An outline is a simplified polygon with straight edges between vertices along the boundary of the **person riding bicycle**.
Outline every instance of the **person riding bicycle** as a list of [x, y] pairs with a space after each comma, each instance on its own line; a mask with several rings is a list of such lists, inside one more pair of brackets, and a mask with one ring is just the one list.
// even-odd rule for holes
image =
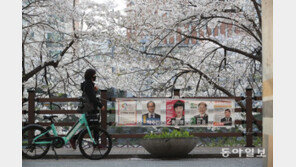
[[[98, 89], [95, 85], [94, 82], [96, 79], [96, 71], [93, 69], [87, 69], [84, 75], [85, 80], [82, 84], [81, 82], [81, 90], [85, 93], [88, 98], [91, 104], [92, 103], [94, 107], [94, 109], [93, 113], [97, 113], [99, 108], [102, 110], [106, 109], [105, 108], [102, 103], [101, 103], [99, 98], [96, 97], [96, 93]], [[70, 141], [70, 143], [73, 149], [76, 149], [76, 141], [79, 136], [80, 133], [79, 133], [72, 137], [72, 138]]]

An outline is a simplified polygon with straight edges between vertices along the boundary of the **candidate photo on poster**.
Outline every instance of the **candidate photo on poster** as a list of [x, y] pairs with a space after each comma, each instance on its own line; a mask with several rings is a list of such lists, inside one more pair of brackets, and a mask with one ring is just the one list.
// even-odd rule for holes
[[142, 115], [142, 124], [145, 125], [159, 125], [161, 122], [161, 116], [159, 114], [155, 113], [155, 111], [156, 105], [154, 101], [149, 101], [148, 103], [147, 101], [146, 108], [147, 106], [148, 113]]
[[192, 119], [191, 124], [194, 125], [207, 125], [208, 123], [208, 114], [206, 113], [207, 111], [207, 104], [204, 102], [200, 102], [198, 105], [198, 115], [195, 115]]
[[224, 126], [231, 126], [232, 125], [231, 110], [229, 109], [225, 109], [224, 113], [225, 115], [225, 117], [221, 119], [221, 124], [222, 122]]
[[184, 102], [179, 100], [175, 102], [174, 107], [174, 116], [175, 117], [171, 118], [171, 125], [185, 125], [185, 120], [184, 116], [185, 112], [184, 113], [185, 106]]

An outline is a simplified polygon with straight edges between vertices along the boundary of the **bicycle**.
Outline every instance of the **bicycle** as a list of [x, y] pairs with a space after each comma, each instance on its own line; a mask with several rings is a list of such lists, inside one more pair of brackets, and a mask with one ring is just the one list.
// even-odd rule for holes
[[[58, 136], [56, 128], [54, 118], [58, 116], [43, 116], [44, 120], [50, 120], [52, 124], [45, 129], [41, 125], [35, 124], [30, 124], [24, 127], [22, 131], [22, 154], [25, 158], [32, 159], [37, 159], [41, 158], [45, 156], [49, 150], [51, 146], [57, 160], [58, 159], [55, 148], [60, 148], [69, 142], [69, 141], [84, 124], [86, 126], [79, 132], [78, 143], [80, 151], [84, 157], [93, 160], [98, 160], [104, 158], [109, 154], [112, 147], [112, 141], [110, 136], [107, 131], [104, 130], [97, 126], [99, 121], [99, 115], [89, 115], [83, 114], [80, 118], [66, 135], [62, 137]], [[49, 134], [52, 130], [53, 135]]]

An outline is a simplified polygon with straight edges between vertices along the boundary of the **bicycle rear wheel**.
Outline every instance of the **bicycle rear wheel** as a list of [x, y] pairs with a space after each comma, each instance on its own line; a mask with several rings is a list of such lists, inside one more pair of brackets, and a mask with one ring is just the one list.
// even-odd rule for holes
[[97, 160], [101, 159], [105, 157], [109, 154], [112, 147], [112, 141], [110, 135], [104, 130], [97, 127], [90, 127], [91, 134], [94, 139], [96, 143], [96, 144], [93, 142], [89, 136], [88, 131], [85, 129], [80, 135], [78, 140], [79, 146], [79, 148], [83, 156], [89, 159], [96, 160]]
[[[32, 159], [36, 159], [41, 158], [46, 155], [49, 150], [50, 144], [42, 144], [44, 145], [38, 144], [33, 144], [32, 142], [35, 137], [47, 131], [43, 127], [36, 125], [30, 125], [22, 129], [22, 154], [25, 158]], [[48, 133], [38, 139], [43, 139], [51, 136]]]

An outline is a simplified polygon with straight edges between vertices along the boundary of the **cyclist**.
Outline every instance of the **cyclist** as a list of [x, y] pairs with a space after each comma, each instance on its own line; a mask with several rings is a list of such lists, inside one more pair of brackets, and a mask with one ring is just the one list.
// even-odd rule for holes
[[[94, 111], [91, 113], [97, 113], [97, 109], [100, 108], [101, 110], [105, 110], [105, 108], [102, 103], [101, 103], [99, 98], [96, 97], [96, 93], [98, 89], [94, 84], [94, 82], [96, 79], [96, 71], [93, 69], [87, 69], [84, 75], [85, 80], [82, 84], [81, 82], [81, 90], [85, 93], [88, 98], [90, 102], [91, 103], [92, 103], [94, 107]], [[80, 133], [79, 133], [75, 135], [74, 135], [70, 141], [70, 143], [73, 149], [76, 149], [76, 141], [79, 136]]]

